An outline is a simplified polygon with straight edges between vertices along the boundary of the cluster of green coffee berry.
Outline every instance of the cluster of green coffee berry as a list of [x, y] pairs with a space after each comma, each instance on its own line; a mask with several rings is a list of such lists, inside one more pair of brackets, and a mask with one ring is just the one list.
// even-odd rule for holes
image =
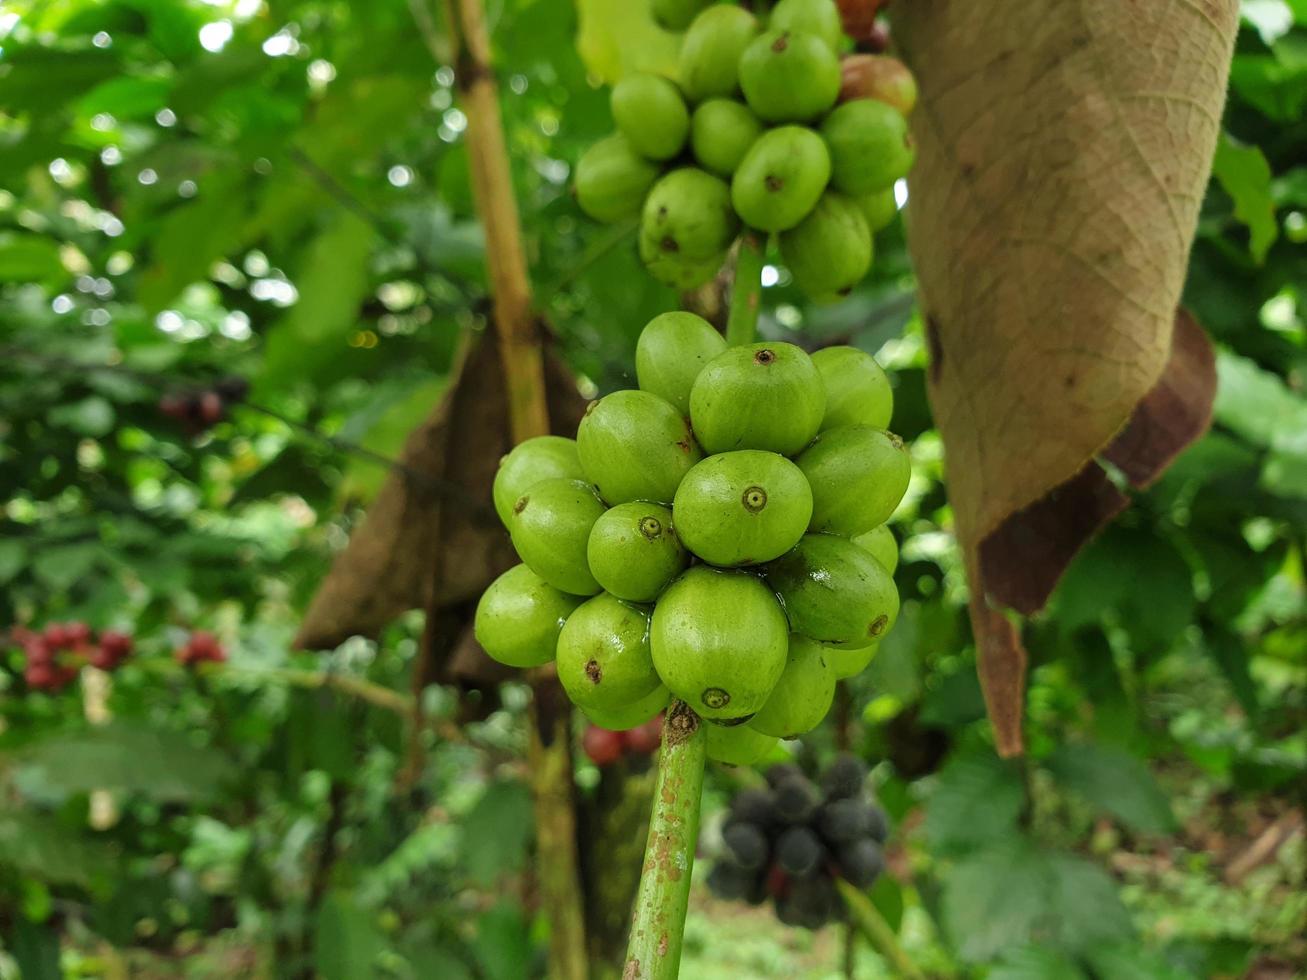
[[778, 738], [796, 737], [818, 725], [831, 706], [836, 680], [862, 671], [896, 618], [900, 602], [892, 577], [898, 548], [885, 524], [907, 489], [911, 462], [901, 439], [887, 431], [893, 399], [888, 377], [869, 354], [847, 346], [806, 353], [792, 344], [769, 342], [729, 348], [709, 323], [691, 313], [673, 312], [654, 318], [639, 336], [636, 358], [639, 389], [615, 391], [590, 405], [574, 440], [550, 436], [525, 441], [503, 458], [494, 483], [494, 503], [522, 562], [491, 583], [476, 610], [475, 635], [493, 659], [526, 668], [555, 661], [559, 679], [572, 700], [597, 726], [630, 729], [658, 713], [675, 695], [709, 721], [709, 756], [733, 764], [751, 764], [766, 756]]
[[754, 13], [733, 4], [713, 4], [697, 14], [683, 37], [677, 83], [656, 74], [636, 73], [622, 78], [611, 91], [611, 107], [618, 132], [593, 145], [576, 164], [575, 187], [580, 208], [599, 221], [612, 222], [640, 214], [639, 252], [652, 276], [679, 289], [697, 288], [715, 275], [742, 226], [778, 234], [780, 257], [803, 292], [819, 299], [847, 292], [866, 275], [873, 258], [873, 232], [890, 223], [896, 211], [893, 184], [907, 173], [915, 157], [904, 116], [915, 100], [915, 85], [900, 62], [892, 84], [867, 84], [866, 55], [851, 59], [843, 91], [839, 53], [845, 40], [835, 0], [779, 0], [764, 31]]

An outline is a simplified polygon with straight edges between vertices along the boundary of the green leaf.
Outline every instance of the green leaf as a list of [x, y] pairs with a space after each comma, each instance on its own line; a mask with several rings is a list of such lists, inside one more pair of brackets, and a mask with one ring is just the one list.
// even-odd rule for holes
[[1064, 787], [1080, 794], [1097, 807], [1115, 816], [1132, 829], [1140, 833], [1163, 834], [1175, 829], [1175, 820], [1167, 798], [1144, 763], [1136, 757], [1118, 748], [1090, 743], [1061, 745], [1046, 762], [1048, 769]]
[[94, 880], [108, 875], [113, 869], [112, 854], [105, 846], [67, 831], [54, 818], [7, 805], [8, 809], [0, 815], [0, 866], [9, 866], [52, 883], [90, 886]]
[[66, 274], [60, 255], [59, 244], [52, 239], [34, 234], [6, 232], [0, 234], [0, 282], [13, 282], [45, 281], [61, 277]]
[[116, 413], [112, 404], [106, 399], [100, 396], [91, 396], [76, 402], [52, 408], [48, 414], [48, 418], [51, 424], [58, 427], [66, 428], [85, 436], [96, 437], [103, 436], [113, 430], [116, 420]]
[[1230, 137], [1228, 133], [1223, 133], [1214, 158], [1213, 171], [1216, 178], [1233, 200], [1235, 217], [1248, 227], [1250, 234], [1250, 251], [1259, 266], [1265, 259], [1266, 254], [1278, 235], [1278, 226], [1271, 190], [1271, 169], [1259, 147], [1239, 144]]
[[482, 885], [491, 885], [500, 874], [520, 869], [525, 864], [526, 852], [533, 830], [533, 813], [530, 793], [525, 784], [519, 781], [500, 781], [490, 785], [464, 820], [463, 860], [471, 880]]
[[475, 939], [473, 944], [481, 970], [489, 980], [518, 980], [527, 973], [523, 966], [530, 961], [530, 943], [521, 907], [515, 903], [505, 900], [480, 916], [477, 922]]
[[0, 584], [5, 584], [14, 579], [27, 563], [27, 547], [24, 541], [14, 538], [0, 540]]
[[1159, 956], [1133, 943], [1124, 943], [1098, 946], [1084, 950], [1084, 957], [1097, 976], [1114, 980], [1185, 980], [1190, 974], [1177, 970]]
[[54, 732], [37, 737], [15, 753], [15, 760], [50, 789], [67, 794], [78, 794], [100, 788], [139, 793], [157, 801], [194, 801], [212, 798], [235, 776], [235, 766], [217, 750], [188, 745], [181, 733], [133, 727], [122, 722], [81, 732]]
[[78, 104], [78, 109], [81, 114], [88, 117], [101, 113], [107, 113], [118, 119], [133, 119], [152, 115], [167, 104], [171, 84], [167, 78], [155, 76], [122, 76], [108, 80], [87, 93]]
[[933, 848], [941, 852], [964, 852], [982, 844], [1002, 839], [1013, 831], [1026, 796], [1018, 762], [1001, 760], [986, 748], [956, 754], [939, 774], [938, 783], [927, 804], [925, 823], [926, 834]]
[[1086, 980], [1086, 975], [1074, 959], [1056, 949], [1038, 946], [1029, 946], [1006, 953], [999, 962], [987, 975], [987, 980]]
[[33, 572], [39, 580], [55, 591], [65, 591], [89, 572], [97, 563], [101, 555], [100, 545], [94, 541], [59, 545], [47, 545], [38, 551], [32, 561]]
[[19, 915], [14, 923], [10, 951], [19, 969], [22, 980], [63, 980], [64, 974], [60, 961], [60, 933], [49, 924], [36, 924]]
[[674, 78], [679, 50], [679, 36], [662, 29], [652, 18], [649, 0], [578, 0], [579, 29], [577, 40], [577, 49], [589, 72], [610, 85], [628, 72], [643, 71], [663, 74]]
[[387, 948], [386, 939], [367, 911], [358, 908], [346, 894], [334, 891], [324, 899], [318, 911], [315, 934], [314, 957], [317, 974], [325, 980], [354, 980], [378, 975], [376, 960]]

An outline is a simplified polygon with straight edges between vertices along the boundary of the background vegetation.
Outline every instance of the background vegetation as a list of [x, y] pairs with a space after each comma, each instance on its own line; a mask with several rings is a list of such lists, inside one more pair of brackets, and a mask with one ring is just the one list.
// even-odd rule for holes
[[[429, 720], [413, 775], [405, 709], [421, 616], [325, 653], [292, 652], [291, 639], [315, 589], [413, 429], [444, 391], [464, 339], [487, 328], [483, 236], [472, 208], [464, 130], [438, 16], [397, 0], [360, 4], [313, 0], [12, 0], [0, 7], [0, 623], [75, 621], [132, 632], [138, 649], [102, 700], [85, 681], [57, 694], [28, 690], [17, 644], [0, 650], [0, 976], [528, 977], [544, 968], [544, 923], [528, 860], [534, 834], [523, 760], [526, 687], [434, 684], [421, 691]], [[1217, 344], [1220, 385], [1213, 429], [1076, 560], [1048, 612], [1029, 627], [1028, 759], [998, 762], [983, 715], [939, 445], [924, 394], [925, 353], [900, 223], [878, 236], [874, 275], [838, 306], [808, 307], [769, 266], [762, 333], [810, 346], [852, 341], [897, 373], [895, 429], [913, 443], [913, 487], [893, 523], [903, 543], [901, 623], [849, 694], [854, 738], [896, 823], [891, 870], [872, 896], [912, 956], [931, 974], [996, 978], [1306, 976], [1303, 797], [1307, 781], [1307, 398], [1303, 284], [1307, 282], [1307, 4], [1246, 0], [1222, 136], [1184, 300]], [[629, 229], [596, 228], [568, 196], [570, 166], [611, 124], [601, 80], [635, 57], [655, 62], [673, 50], [633, 2], [503, 0], [489, 7], [517, 192], [539, 304], [586, 395], [632, 384], [634, 339], [647, 319], [679, 302], [641, 270]], [[683, 977], [830, 977], [842, 970], [838, 929], [811, 934], [695, 891]], [[231, 375], [249, 380], [249, 395], [212, 426], [186, 426], [160, 411], [161, 397], [205, 390]], [[217, 632], [229, 662], [193, 671], [171, 657], [196, 627]], [[712, 817], [747, 774], [711, 772], [703, 847], [713, 847]], [[799, 751], [808, 760], [829, 758], [836, 734], [819, 730]], [[858, 948], [858, 976], [890, 975], [870, 949]], [[583, 797], [604, 789], [596, 769], [577, 763]]]

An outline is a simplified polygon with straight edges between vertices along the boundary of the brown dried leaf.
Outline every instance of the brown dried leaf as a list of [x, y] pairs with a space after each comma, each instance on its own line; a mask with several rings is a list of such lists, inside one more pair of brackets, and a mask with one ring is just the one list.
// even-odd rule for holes
[[[1038, 516], [1041, 501], [1059, 488], [1086, 493], [1105, 520], [1117, 504], [1100, 489], [1072, 482], [1114, 440], [1162, 375], [1170, 354], [1173, 320], [1219, 129], [1238, 11], [1238, 0], [1180, 0], [1166, 4], [1053, 0], [998, 5], [919, 0], [896, 7], [895, 40], [919, 80], [920, 100], [911, 122], [919, 157], [910, 181], [909, 230], [931, 358], [927, 388], [947, 452], [950, 499], [978, 601], [971, 604], [987, 701], [1005, 752], [1019, 752], [1024, 656], [1015, 629], [997, 627], [990, 600], [1030, 607], [1048, 593], [1078, 545], [1071, 536], [1056, 546], [1038, 540], [1058, 513], [1008, 531], [982, 563], [981, 544], [1020, 511]], [[1001, 596], [992, 591], [994, 553], [1010, 571], [1043, 547], [1046, 562], [1021, 581], [999, 580]], [[1120, 451], [1133, 457], [1139, 434], [1128, 434]], [[1191, 423], [1166, 424], [1179, 435], [1195, 430]], [[1172, 411], [1159, 396], [1157, 420]], [[1145, 421], [1147, 443], [1160, 426]]]

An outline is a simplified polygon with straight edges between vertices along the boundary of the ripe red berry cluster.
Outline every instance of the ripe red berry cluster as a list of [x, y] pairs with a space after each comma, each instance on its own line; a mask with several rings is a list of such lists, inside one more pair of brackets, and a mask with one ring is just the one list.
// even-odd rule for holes
[[82, 622], [50, 623], [39, 633], [21, 627], [11, 631], [11, 638], [21, 646], [25, 657], [24, 679], [32, 690], [59, 691], [75, 680], [82, 665], [86, 664], [111, 672], [132, 653], [132, 638], [123, 632], [112, 630], [103, 631], [97, 641], [88, 625]]
[[201, 432], [225, 418], [228, 408], [232, 405], [242, 402], [248, 393], [248, 383], [243, 377], [229, 376], [218, 380], [210, 387], [173, 391], [162, 396], [158, 404], [159, 412], [178, 421], [189, 431]]
[[662, 720], [663, 716], [659, 714], [645, 723], [624, 731], [614, 731], [591, 724], [587, 726], [582, 738], [582, 748], [591, 761], [600, 767], [612, 765], [625, 755], [649, 755], [658, 749], [661, 742]]
[[856, 758], [845, 755], [838, 757], [814, 785], [793, 765], [774, 766], [767, 772], [768, 789], [745, 789], [733, 799], [722, 836], [726, 851], [708, 876], [709, 887], [721, 898], [745, 900], [757, 906], [772, 898], [778, 918], [785, 924], [814, 928], [843, 918], [844, 906], [834, 880], [841, 878], [860, 889], [868, 889], [884, 868], [883, 844], [889, 834], [886, 813], [865, 793], [866, 770]]
[[209, 631], [197, 630], [192, 632], [186, 643], [175, 651], [174, 656], [177, 662], [185, 666], [190, 666], [203, 662], [221, 663], [226, 661], [227, 657], [216, 636]]

